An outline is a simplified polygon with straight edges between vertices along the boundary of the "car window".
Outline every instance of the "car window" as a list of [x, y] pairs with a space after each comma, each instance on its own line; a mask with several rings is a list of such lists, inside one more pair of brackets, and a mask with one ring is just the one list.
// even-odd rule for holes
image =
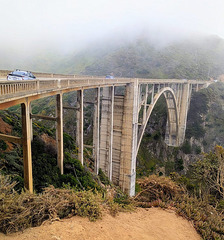
[[23, 76], [27, 76], [27, 73], [25, 72], [18, 71], [14, 71], [13, 74]]

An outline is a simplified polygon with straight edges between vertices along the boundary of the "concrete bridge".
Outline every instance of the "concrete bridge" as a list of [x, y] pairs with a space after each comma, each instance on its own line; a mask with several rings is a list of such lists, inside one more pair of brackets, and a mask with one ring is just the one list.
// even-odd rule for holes
[[[192, 91], [196, 91], [209, 85], [208, 81], [167, 79], [129, 79], [125, 78], [111, 79], [107, 79], [100, 77], [77, 77], [73, 76], [64, 78], [57, 78], [51, 74], [51, 78], [28, 81], [4, 81], [0, 82], [0, 110], [5, 109], [14, 105], [21, 104], [22, 120], [22, 138], [18, 137], [0, 134], [0, 139], [21, 144], [23, 145], [24, 174], [25, 187], [32, 192], [33, 190], [31, 141], [32, 141], [32, 119], [35, 118], [52, 120], [56, 122], [57, 162], [62, 175], [63, 172], [63, 94], [68, 92], [77, 91], [77, 98], [76, 107], [72, 108], [76, 111], [77, 121], [76, 139], [78, 148], [78, 157], [83, 165], [83, 150], [85, 146], [83, 143], [83, 107], [84, 103], [83, 98], [84, 91], [88, 89], [94, 89], [95, 93], [95, 98], [92, 102], [94, 109], [93, 146], [87, 146], [93, 148], [93, 153], [95, 161], [95, 172], [98, 173], [100, 167], [112, 182], [120, 186], [120, 188], [131, 196], [135, 195], [136, 159], [137, 153], [148, 121], [155, 105], [161, 95], [165, 96], [168, 113], [165, 141], [168, 146], [178, 146], [182, 144], [184, 140], [188, 110]], [[43, 116], [32, 114], [30, 103], [34, 100], [54, 95], [56, 98], [56, 117]]]

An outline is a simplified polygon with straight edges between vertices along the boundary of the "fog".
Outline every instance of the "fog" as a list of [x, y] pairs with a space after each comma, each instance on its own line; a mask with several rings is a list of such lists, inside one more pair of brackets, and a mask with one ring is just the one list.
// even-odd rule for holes
[[105, 39], [108, 41], [116, 41], [119, 39], [131, 39], [141, 35], [149, 36], [155, 42], [163, 44], [186, 37], [193, 37], [197, 35], [213, 34], [224, 38], [224, 13], [223, 15], [224, 4], [224, 0], [120, 0], [20, 0], [0, 0], [0, 27], [1, 31], [0, 46], [1, 55], [15, 56], [13, 54], [26, 54], [30, 55], [41, 50], [57, 51], [64, 54], [77, 51], [90, 45], [95, 42]]

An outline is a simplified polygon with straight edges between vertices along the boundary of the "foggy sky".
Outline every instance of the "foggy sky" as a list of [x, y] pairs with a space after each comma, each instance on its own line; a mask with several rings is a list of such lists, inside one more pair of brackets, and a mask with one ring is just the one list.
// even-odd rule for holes
[[1, 32], [0, 45], [0, 49], [4, 49], [12, 52], [17, 50], [22, 52], [41, 48], [56, 48], [62, 51], [66, 51], [76, 49], [87, 45], [92, 42], [108, 37], [112, 40], [119, 36], [126, 38], [131, 38], [140, 34], [148, 34], [157, 41], [158, 38], [168, 41], [183, 37], [187, 37], [196, 34], [210, 34], [217, 35], [224, 38], [224, 13], [223, 15], [224, 4], [224, 0], [0, 0], [0, 28]]

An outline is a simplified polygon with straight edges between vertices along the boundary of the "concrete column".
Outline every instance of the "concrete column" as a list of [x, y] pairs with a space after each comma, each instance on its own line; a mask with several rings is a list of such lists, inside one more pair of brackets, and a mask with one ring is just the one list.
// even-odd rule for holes
[[56, 97], [56, 119], [57, 117], [56, 124], [56, 133], [57, 151], [57, 164], [60, 170], [61, 174], [63, 174], [63, 109], [62, 94], [57, 94]]
[[77, 124], [76, 137], [76, 141], [78, 148], [78, 158], [83, 165], [83, 90], [78, 90], [77, 93]]
[[100, 152], [99, 148], [100, 140], [100, 105], [100, 88], [97, 88], [96, 90], [96, 94], [94, 106], [94, 114], [93, 131], [93, 154], [95, 161], [95, 173], [98, 174], [99, 168], [99, 156]]
[[31, 129], [30, 110], [30, 101], [29, 103], [27, 99], [26, 103], [22, 103], [21, 105], [22, 119], [22, 137], [23, 151], [23, 155], [24, 175], [24, 182], [25, 188], [29, 190], [32, 194], [33, 192], [33, 185], [32, 166], [32, 161], [31, 142]]
[[183, 84], [180, 84], [179, 87], [178, 93], [178, 97], [177, 101], [178, 109], [180, 112], [181, 103], [183, 88]]
[[145, 95], [144, 103], [143, 118], [143, 125], [145, 123], [146, 119], [146, 113], [147, 107], [146, 109], [147, 104], [148, 94], [148, 84], [146, 84]]
[[138, 100], [139, 112], [141, 109], [141, 103], [142, 99], [141, 96], [142, 88], [141, 84], [139, 84], [138, 89]]
[[151, 102], [150, 104], [153, 104], [154, 99], [154, 95], [155, 85], [153, 83], [152, 89]]
[[32, 113], [31, 103], [29, 104], [30, 112], [30, 129], [31, 141], [33, 141], [33, 125], [32, 127], [33, 121], [31, 117]]
[[123, 119], [122, 128], [121, 151], [120, 174], [120, 185], [121, 189], [131, 196], [133, 196], [135, 193], [136, 166], [137, 143], [138, 121], [138, 81], [134, 82], [126, 85], [126, 90], [124, 100]]
[[100, 167], [108, 177], [109, 178], [111, 179], [112, 173], [112, 157], [113, 137], [113, 104], [114, 100], [111, 98], [114, 98], [114, 88], [112, 87], [104, 87], [102, 90], [102, 97], [101, 112], [100, 133]]
[[112, 180], [112, 169], [113, 153], [113, 128], [114, 112], [114, 86], [112, 86], [111, 88], [110, 95], [111, 93], [110, 99], [111, 97], [110, 116], [111, 119], [110, 124], [110, 130], [109, 147], [109, 157], [108, 161], [109, 160], [108, 164], [109, 168], [109, 178], [111, 182]]
[[182, 84], [182, 89], [180, 101], [179, 116], [179, 131], [178, 136], [179, 134], [178, 140], [179, 138], [179, 143], [180, 145], [184, 142], [186, 126], [187, 119], [187, 115], [190, 102], [191, 95], [190, 94], [190, 84], [186, 83], [187, 84]]

